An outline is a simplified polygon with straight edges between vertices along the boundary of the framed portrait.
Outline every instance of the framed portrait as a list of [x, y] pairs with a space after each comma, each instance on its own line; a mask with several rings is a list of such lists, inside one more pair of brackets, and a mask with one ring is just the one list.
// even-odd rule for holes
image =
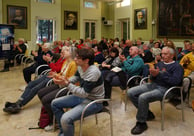
[[157, 25], [158, 30], [157, 33], [158, 37], [178, 38], [194, 38], [194, 9], [193, 11], [194, 0], [158, 0], [158, 19], [157, 17], [158, 23], [157, 21], [158, 27]]
[[7, 8], [7, 24], [14, 25], [16, 29], [27, 29], [27, 7], [18, 6], [8, 5]]
[[134, 12], [134, 29], [147, 29], [147, 9], [146, 8], [142, 8], [140, 9], [135, 9]]
[[78, 16], [76, 11], [64, 11], [64, 29], [67, 30], [77, 30], [78, 24]]

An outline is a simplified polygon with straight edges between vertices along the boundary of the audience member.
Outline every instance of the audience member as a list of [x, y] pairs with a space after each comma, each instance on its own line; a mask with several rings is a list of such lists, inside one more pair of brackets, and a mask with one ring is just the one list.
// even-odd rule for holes
[[7, 102], [6, 101], [5, 108], [3, 109], [5, 112], [12, 113], [19, 112], [23, 106], [24, 106], [29, 102], [30, 102], [40, 89], [45, 87], [48, 81], [57, 75], [60, 71], [63, 72], [64, 69], [62, 69], [61, 71], [62, 66], [66, 64], [66, 59], [65, 57], [67, 52], [65, 51], [70, 48], [68, 47], [64, 47], [62, 50], [61, 54], [61, 58], [55, 63], [50, 63], [52, 57], [48, 56], [45, 56], [45, 60], [47, 61], [49, 66], [51, 69], [51, 70], [48, 75], [45, 75], [33, 81], [29, 82], [29, 83], [25, 89], [24, 93], [20, 96], [20, 97], [15, 103]]
[[[94, 65], [93, 66], [94, 60], [94, 51], [91, 49], [87, 49], [83, 48], [78, 50], [77, 53], [75, 60], [78, 66], [78, 70], [75, 75], [68, 80], [64, 78], [62, 78], [54, 80], [55, 83], [61, 85], [66, 86], [68, 90], [73, 94], [71, 95], [70, 95], [58, 98], [52, 101], [52, 109], [60, 128], [59, 136], [73, 136], [74, 134], [74, 123], [75, 121], [80, 119], [82, 111], [88, 103], [89, 103], [94, 100], [104, 98], [104, 90], [103, 79], [101, 73], [98, 68]], [[93, 103], [87, 110], [85, 114], [86, 116], [99, 112], [103, 107], [102, 103]], [[64, 112], [63, 108], [71, 108], [71, 109], [65, 112]], [[80, 82], [80, 86], [77, 86], [73, 84], [77, 82]]]
[[43, 64], [47, 64], [47, 63], [43, 58], [43, 56], [52, 56], [52, 52], [49, 50], [50, 46], [50, 43], [44, 43], [44, 45], [40, 48], [42, 48], [41, 50], [43, 51], [36, 53], [38, 52], [32, 52], [35, 57], [34, 60], [35, 58], [36, 62], [30, 66], [23, 69], [24, 81], [25, 79], [26, 83], [29, 83], [31, 80], [31, 76], [34, 72], [35, 73], [36, 68], [41, 65]]
[[188, 40], [184, 41], [184, 50], [181, 51], [177, 56], [177, 60], [180, 61], [184, 55], [185, 55], [191, 52], [192, 50], [192, 46], [190, 42], [191, 41], [186, 41]]
[[[51, 108], [51, 103], [52, 101], [55, 97], [58, 92], [62, 88], [61, 86], [57, 84], [54, 84], [47, 87], [45, 87], [39, 90], [38, 93], [39, 98], [41, 101], [45, 109], [49, 115], [50, 121], [51, 121], [49, 125], [45, 127], [46, 132], [47, 131], [52, 130], [53, 126], [52, 128], [53, 114]], [[66, 60], [63, 65], [61, 69], [61, 72], [53, 77], [54, 79], [52, 80], [56, 80], [56, 78], [66, 78], [68, 79], [74, 75], [77, 69], [77, 66], [74, 60], [73, 60], [75, 56], [75, 47], [65, 47], [64, 52], [64, 56]], [[68, 90], [66, 90], [59, 94], [60, 97], [66, 95], [66, 94]]]
[[[14, 59], [16, 55], [20, 54], [24, 54], [27, 48], [25, 44], [24, 45], [24, 40], [23, 38], [19, 38], [18, 41], [18, 43], [14, 44], [14, 46], [9, 55], [8, 56], [8, 60], [5, 60], [4, 67], [4, 69], [0, 71], [1, 72], [5, 72], [9, 71], [9, 67], [12, 66], [14, 66]], [[16, 63], [17, 63], [19, 64], [21, 60], [18, 58], [17, 57]]]
[[102, 52], [102, 47], [99, 45], [97, 45], [93, 48], [95, 57], [94, 60], [94, 62], [98, 62], [96, 63], [101, 64], [105, 59]]
[[123, 71], [117, 72], [119, 73], [115, 72], [108, 73], [104, 79], [105, 93], [105, 98], [111, 98], [112, 86], [119, 86], [123, 89], [127, 88], [126, 87], [126, 83], [128, 78], [135, 75], [140, 75], [143, 69], [144, 63], [143, 61], [138, 54], [138, 48], [136, 46], [132, 46], [129, 51], [130, 57], [129, 55], [126, 59], [124, 55], [119, 55], [119, 57], [122, 62], [120, 66], [122, 70]]
[[162, 56], [163, 62], [159, 62], [156, 67], [157, 68], [150, 68], [150, 73], [152, 82], [150, 83], [143, 84], [143, 85], [131, 88], [127, 91], [128, 96], [138, 111], [136, 116], [137, 122], [134, 128], [131, 129], [131, 133], [134, 134], [140, 134], [144, 132], [148, 127], [146, 121], [153, 120], [155, 117], [153, 113], [149, 110], [149, 103], [162, 100], [162, 98], [164, 94], [170, 87], [179, 85], [182, 83], [183, 77], [183, 69], [178, 63], [173, 60], [174, 54], [174, 49], [173, 49], [169, 47], [164, 47], [162, 50]]
[[123, 55], [127, 58], [130, 54], [129, 55], [129, 50], [132, 46], [132, 41], [131, 40], [127, 40], [126, 39], [125, 44], [126, 45], [123, 50]]

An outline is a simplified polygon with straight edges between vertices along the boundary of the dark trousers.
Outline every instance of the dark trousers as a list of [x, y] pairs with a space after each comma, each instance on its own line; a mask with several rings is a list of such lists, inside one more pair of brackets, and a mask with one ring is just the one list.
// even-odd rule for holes
[[[38, 96], [42, 103], [45, 109], [49, 115], [51, 122], [53, 119], [53, 113], [51, 107], [51, 103], [54, 98], [55, 100], [55, 97], [58, 92], [61, 88], [60, 89], [58, 85], [53, 85], [46, 87], [41, 89], [41, 90], [38, 91]], [[67, 93], [67, 91], [63, 91], [58, 97], [65, 96]]]
[[38, 64], [34, 63], [36, 64], [32, 64], [32, 65], [28, 67], [23, 69], [23, 73], [24, 79], [28, 84], [31, 80], [31, 76], [34, 72], [35, 74], [35, 71], [38, 66]]

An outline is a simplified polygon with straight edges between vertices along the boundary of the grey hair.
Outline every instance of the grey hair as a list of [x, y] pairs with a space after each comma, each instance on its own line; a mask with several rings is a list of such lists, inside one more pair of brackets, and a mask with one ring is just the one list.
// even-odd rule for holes
[[175, 54], [175, 50], [173, 48], [166, 46], [167, 47], [163, 47], [163, 49], [166, 49], [170, 51], [170, 54], [174, 55]]
[[71, 54], [72, 59], [74, 59], [76, 55], [77, 48], [72, 46], [64, 46], [63, 45], [62, 50], [66, 50], [64, 49], [69, 48], [69, 50]]

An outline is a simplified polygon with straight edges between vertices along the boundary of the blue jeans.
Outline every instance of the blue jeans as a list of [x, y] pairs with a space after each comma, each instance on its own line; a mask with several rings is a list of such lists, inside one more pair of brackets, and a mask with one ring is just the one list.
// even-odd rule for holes
[[[55, 115], [57, 122], [59, 123], [60, 131], [59, 135], [70, 136], [74, 136], [74, 121], [79, 120], [80, 120], [82, 111], [87, 104], [91, 102], [91, 100], [72, 95], [67, 95], [69, 96], [63, 96], [65, 97], [58, 98], [52, 101], [52, 104], [51, 104], [53, 112]], [[89, 107], [85, 113], [85, 116], [91, 115], [96, 113], [100, 111], [103, 107], [102, 103], [95, 103]], [[70, 108], [72, 109], [64, 113], [63, 107], [64, 108]]]
[[28, 103], [37, 93], [39, 90], [45, 87], [47, 83], [51, 78], [50, 78], [45, 75], [33, 81], [29, 82], [29, 83], [26, 87], [24, 92], [19, 99], [20, 101], [21, 99], [21, 104], [24, 105]]
[[156, 101], [161, 101], [164, 94], [167, 90], [167, 88], [160, 86], [154, 83], [148, 83], [140, 86], [138, 86], [131, 88], [127, 91], [127, 94], [130, 99], [134, 105], [138, 110], [137, 113], [136, 118], [138, 122], [146, 122], [148, 114], [149, 107], [149, 103]]

